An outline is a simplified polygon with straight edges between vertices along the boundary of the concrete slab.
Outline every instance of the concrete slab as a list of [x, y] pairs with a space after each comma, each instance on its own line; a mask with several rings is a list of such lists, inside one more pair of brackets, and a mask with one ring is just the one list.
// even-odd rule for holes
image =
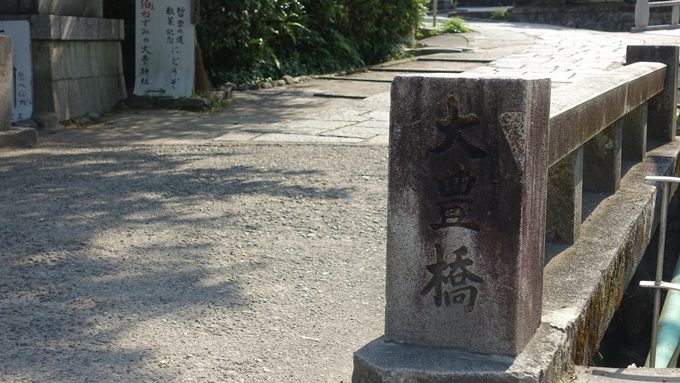
[[362, 139], [358, 138], [340, 137], [331, 137], [315, 135], [289, 134], [272, 133], [270, 134], [264, 134], [254, 139], [255, 142], [273, 142], [282, 143], [280, 142], [292, 143], [325, 144], [331, 143], [336, 144], [356, 144], [362, 142]]
[[340, 77], [345, 80], [363, 81], [372, 82], [370, 81], [391, 83], [396, 76], [405, 76], [414, 75], [414, 73], [405, 71], [400, 72], [392, 71], [369, 71], [365, 72], [362, 72]]
[[466, 48], [471, 45], [471, 41], [470, 37], [466, 34], [459, 34], [443, 34], [423, 39], [419, 41], [419, 44], [426, 47], [437, 47], [456, 48], [454, 47]]
[[371, 69], [374, 71], [404, 72], [423, 73], [459, 73], [483, 66], [483, 64], [477, 63], [456, 62], [448, 61], [419, 61], [415, 62], [411, 61], [410, 62], [402, 63], [394, 65]]
[[356, 98], [366, 98], [389, 90], [391, 84], [387, 83], [376, 82], [354, 81], [350, 82], [339, 80], [322, 79], [322, 80], [297, 85], [296, 88], [310, 93], [314, 96], [319, 97]]
[[38, 139], [38, 135], [35, 129], [31, 128], [26, 128], [14, 127], [9, 130], [0, 132], [0, 148], [30, 148], [36, 145]]

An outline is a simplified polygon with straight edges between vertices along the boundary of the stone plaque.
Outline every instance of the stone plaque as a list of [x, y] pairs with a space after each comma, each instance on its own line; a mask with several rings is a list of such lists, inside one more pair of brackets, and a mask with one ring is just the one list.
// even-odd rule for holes
[[12, 98], [12, 121], [14, 122], [32, 118], [33, 111], [33, 91], [30, 25], [28, 20], [4, 21], [0, 19], [0, 35], [4, 35], [10, 37], [12, 41], [12, 50], [13, 60], [12, 81], [13, 85]]
[[548, 128], [550, 101], [550, 81], [518, 79], [399, 77], [393, 82], [390, 133], [389, 192], [387, 250], [386, 341], [456, 348], [470, 352], [518, 355], [540, 323], [544, 248]]
[[136, 0], [136, 78], [134, 94], [142, 96], [164, 96], [183, 97], [192, 95], [194, 83], [195, 61], [195, 26], [192, 22], [192, 0]]

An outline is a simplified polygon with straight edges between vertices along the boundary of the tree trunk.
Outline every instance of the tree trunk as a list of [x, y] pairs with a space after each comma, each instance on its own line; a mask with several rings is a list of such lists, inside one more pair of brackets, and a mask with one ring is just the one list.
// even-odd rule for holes
[[195, 90], [198, 92], [203, 92], [212, 90], [213, 88], [203, 62], [202, 56], [202, 52], [197, 38], [196, 38], [195, 61]]

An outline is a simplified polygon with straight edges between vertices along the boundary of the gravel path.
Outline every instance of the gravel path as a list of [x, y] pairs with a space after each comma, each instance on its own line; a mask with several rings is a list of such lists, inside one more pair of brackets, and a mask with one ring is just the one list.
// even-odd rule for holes
[[350, 382], [352, 352], [383, 333], [386, 202], [386, 147], [333, 146], [219, 145], [215, 146], [158, 146], [67, 148], [54, 147], [0, 153], [0, 297], [0, 382]]

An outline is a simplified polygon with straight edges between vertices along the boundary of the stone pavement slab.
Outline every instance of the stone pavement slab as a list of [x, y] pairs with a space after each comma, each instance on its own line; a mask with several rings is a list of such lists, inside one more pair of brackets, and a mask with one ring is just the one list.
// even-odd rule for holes
[[437, 61], [433, 60], [429, 61], [415, 60], [409, 62], [397, 64], [397, 65], [386, 66], [379, 69], [374, 69], [375, 71], [404, 72], [410, 72], [411, 74], [420, 73], [461, 73], [482, 66], [478, 63], [455, 62], [449, 61]]
[[[235, 93], [235, 99], [224, 111], [211, 114], [163, 111], [135, 111], [115, 114], [84, 129], [70, 130], [46, 138], [53, 142], [80, 142], [153, 144], [173, 142], [259, 142], [263, 141], [300, 143], [301, 136], [309, 136], [308, 141], [339, 144], [384, 145], [388, 141], [387, 114], [389, 107], [389, 84], [395, 77], [434, 72], [455, 72], [463, 70], [472, 75], [535, 76], [552, 78], [553, 88], [623, 66], [626, 45], [680, 44], [680, 31], [659, 31], [640, 33], [610, 33], [534, 24], [479, 22], [468, 22], [474, 31], [463, 35], [441, 35], [422, 40], [426, 46], [448, 48], [465, 47], [473, 49], [458, 53], [435, 54], [384, 67], [383, 71], [367, 71], [344, 76], [327, 76], [311, 81], [281, 88]], [[303, 131], [289, 121], [299, 121], [316, 127]], [[469, 63], [464, 60], [477, 60], [482, 62]], [[275, 124], [268, 129], [266, 124]], [[336, 136], [334, 131], [343, 133]]]

